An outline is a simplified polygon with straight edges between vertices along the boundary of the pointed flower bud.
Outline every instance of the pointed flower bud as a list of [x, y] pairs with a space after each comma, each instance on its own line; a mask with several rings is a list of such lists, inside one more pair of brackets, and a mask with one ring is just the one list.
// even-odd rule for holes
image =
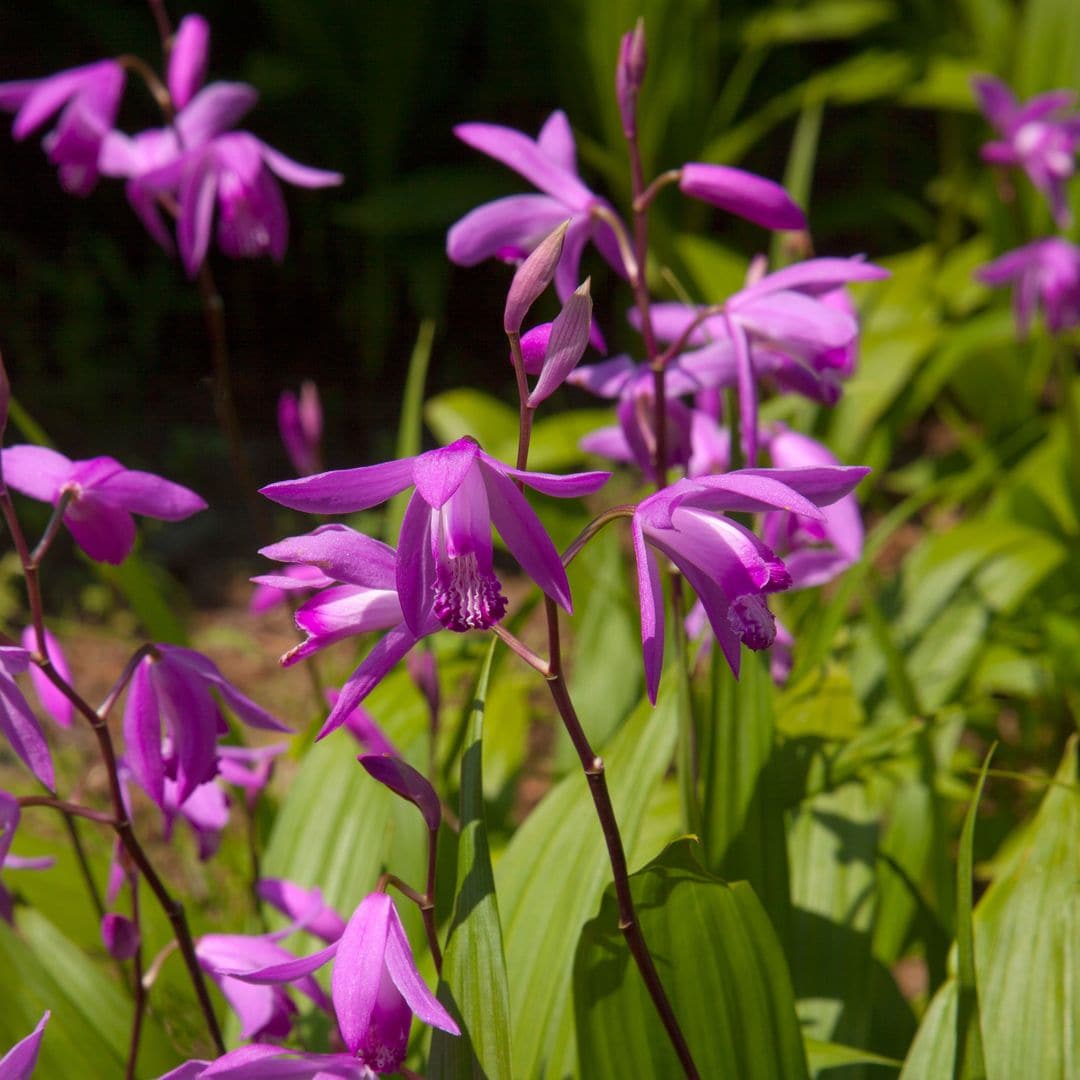
[[428, 780], [415, 769], [399, 758], [379, 755], [361, 755], [357, 759], [374, 779], [401, 797], [414, 804], [421, 812], [430, 831], [438, 829], [441, 819], [441, 807], [437, 795]]
[[781, 230], [805, 230], [807, 226], [805, 216], [781, 185], [752, 173], [728, 166], [688, 162], [681, 170], [679, 184], [684, 194], [708, 202], [765, 228]]
[[169, 57], [167, 83], [174, 107], [179, 110], [184, 108], [204, 83], [207, 68], [210, 32], [209, 24], [201, 15], [193, 14], [182, 18], [175, 34]]
[[529, 407], [534, 408], [558, 388], [579, 362], [589, 341], [591, 323], [592, 305], [589, 278], [573, 293], [553, 323], [540, 376], [528, 400]]
[[644, 80], [647, 64], [644, 18], [640, 16], [635, 28], [624, 35], [621, 41], [616, 70], [616, 95], [622, 122], [624, 135], [629, 139], [636, 136], [636, 112], [638, 92]]
[[103, 916], [101, 924], [101, 934], [104, 945], [111, 956], [120, 961], [130, 960], [137, 952], [140, 944], [140, 930], [133, 921], [119, 913], [108, 913]]
[[516, 271], [508, 293], [504, 315], [504, 330], [507, 334], [518, 333], [525, 317], [531, 306], [552, 281], [561, 256], [565, 236], [570, 223], [568, 219], [551, 232], [532, 252]]

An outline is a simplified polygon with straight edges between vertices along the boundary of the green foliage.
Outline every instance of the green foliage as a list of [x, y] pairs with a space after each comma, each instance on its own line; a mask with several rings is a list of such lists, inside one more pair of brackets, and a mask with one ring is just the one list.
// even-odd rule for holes
[[[700, 1075], [795, 1080], [808, 1075], [790, 981], [780, 943], [763, 908], [745, 881], [730, 885], [708, 874], [698, 863], [693, 841], [679, 840], [630, 879], [640, 925]], [[574, 966], [574, 997], [578, 1031], [579, 1076], [678, 1075], [680, 1066], [618, 927], [619, 919], [613, 888], [606, 888], [599, 915], [583, 928]]]

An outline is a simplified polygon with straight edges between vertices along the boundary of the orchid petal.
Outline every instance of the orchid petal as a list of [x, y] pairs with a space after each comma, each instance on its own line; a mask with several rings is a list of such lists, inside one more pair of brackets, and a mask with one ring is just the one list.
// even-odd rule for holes
[[344, 180], [343, 173], [307, 166], [297, 162], [266, 144], [259, 141], [261, 155], [268, 168], [281, 179], [292, 185], [307, 188], [319, 188], [340, 185]]
[[258, 100], [258, 92], [254, 87], [242, 82], [215, 82], [203, 88], [183, 107], [176, 117], [174, 123], [184, 146], [189, 150], [199, 147], [232, 128], [248, 113]]
[[566, 114], [563, 110], [555, 110], [545, 121], [537, 137], [537, 144], [540, 150], [558, 166], [572, 173], [577, 173], [576, 146], [572, 130]]
[[647, 689], [650, 702], [655, 706], [663, 663], [665, 629], [664, 618], [664, 597], [658, 565], [646, 543], [641, 526], [635, 518], [632, 524], [632, 533], [638, 580], [642, 646]]
[[403, 618], [412, 633], [419, 637], [426, 618], [430, 616], [436, 572], [432, 551], [432, 510], [417, 490], [409, 500], [402, 522], [396, 568], [396, 587]]
[[[58, 689], [36, 664], [29, 667], [32, 684], [41, 706], [60, 727], [69, 728], [72, 723], [75, 708], [69, 698]], [[45, 628], [44, 635], [47, 656], [56, 672], [67, 684], [71, 682], [70, 670], [60, 644], [49, 630]], [[23, 632], [21, 640], [24, 648], [31, 652], [37, 650], [37, 635], [32, 627], [27, 627]]]
[[507, 547], [526, 573], [542, 590], [568, 612], [572, 612], [572, 602], [566, 574], [559, 554], [540, 521], [525, 498], [506, 474], [484, 461], [481, 466], [481, 474], [487, 491], [492, 522]]
[[498, 257], [508, 249], [520, 251], [522, 256], [530, 252], [567, 218], [567, 209], [560, 202], [545, 195], [524, 194], [505, 197], [481, 205], [457, 221], [448, 231], [446, 243], [447, 257], [458, 266], [473, 266], [491, 257]]
[[592, 194], [574, 173], [562, 167], [544, 152], [536, 142], [522, 133], [510, 128], [486, 123], [468, 123], [455, 126], [454, 134], [465, 143], [511, 168], [540, 190], [576, 210], [582, 210], [592, 198]]
[[167, 84], [174, 107], [179, 110], [184, 108], [204, 82], [207, 66], [210, 35], [209, 23], [202, 16], [193, 14], [184, 17], [178, 25], [170, 52], [167, 73]]
[[432, 509], [439, 510], [458, 491], [473, 466], [480, 451], [476, 441], [463, 437], [448, 446], [424, 453], [413, 459], [412, 479], [418, 493]]
[[681, 169], [679, 185], [684, 194], [709, 202], [727, 211], [768, 229], [805, 230], [807, 226], [805, 216], [781, 185], [747, 171], [727, 166], [696, 163], [688, 163]]
[[574, 498], [596, 493], [610, 478], [611, 472], [596, 471], [563, 475], [517, 469], [505, 465], [481, 451], [480, 460], [488, 469], [522, 481], [526, 485], [546, 495], [562, 498]]
[[207, 503], [199, 496], [188, 488], [150, 473], [133, 470], [124, 470], [111, 476], [95, 488], [95, 493], [102, 501], [133, 513], [168, 521], [180, 521], [207, 507]]
[[55, 791], [55, 781], [53, 765], [47, 741], [39, 723], [29, 707], [18, 687], [10, 677], [0, 676], [0, 731], [7, 739], [12, 749], [35, 776], [50, 791]]
[[296, 625], [308, 635], [309, 639], [289, 651], [281, 660], [282, 666], [289, 666], [348, 636], [393, 627], [402, 621], [401, 605], [396, 589], [370, 589], [360, 586], [343, 585], [326, 589], [304, 603], [296, 612]]
[[[316, 739], [322, 739], [344, 723], [350, 714], [416, 643], [419, 638], [403, 623], [390, 630], [373, 648], [345, 683], [331, 712]], [[437, 623], [424, 631], [429, 633], [438, 627]]]
[[410, 457], [375, 465], [343, 470], [336, 470], [297, 479], [275, 483], [260, 489], [260, 493], [277, 503], [292, 509], [315, 513], [352, 513], [378, 505], [413, 484], [413, 465], [415, 458]]
[[[218, 189], [218, 175], [208, 153], [201, 153], [188, 173], [184, 175], [179, 196], [178, 241], [183, 265], [188, 276], [193, 278], [204, 261], [210, 240], [213, 215]], [[144, 183], [149, 183], [149, 178], [144, 178]]]
[[356, 1054], [364, 1041], [376, 1004], [386, 948], [388, 930], [393, 906], [390, 897], [384, 893], [372, 893], [365, 897], [350, 918], [340, 941], [341, 956], [334, 966], [331, 983], [333, 1003], [342, 1037], [349, 1052]]
[[283, 961], [249, 969], [242, 969], [218, 967], [218, 971], [242, 982], [258, 985], [287, 983], [311, 974], [335, 957], [341, 944], [340, 939], [309, 956], [288, 961]]
[[389, 546], [360, 533], [344, 525], [334, 524], [323, 526], [308, 534], [287, 538], [259, 550], [261, 555], [279, 562], [303, 564], [320, 569], [328, 578], [344, 583], [381, 589], [394, 588], [395, 552]]
[[45, 1027], [52, 1013], [47, 1009], [32, 1032], [14, 1045], [0, 1060], [0, 1076], [7, 1080], [29, 1080], [36, 1068], [40, 1044]]
[[423, 1022], [455, 1035], [460, 1034], [460, 1029], [443, 1006], [431, 992], [418, 973], [407, 937], [396, 909], [391, 901], [385, 941], [384, 962], [392, 980], [413, 1013]]
[[157, 700], [150, 677], [149, 668], [151, 661], [147, 659], [141, 662], [136, 668], [129, 685], [122, 726], [125, 746], [125, 760], [132, 773], [153, 801], [161, 808], [164, 803], [164, 769], [161, 750], [161, 723]]
[[45, 447], [29, 445], [16, 445], [0, 452], [0, 462], [2, 466], [3, 480], [7, 486], [32, 498], [51, 503], [56, 501], [61, 487], [70, 477], [74, 462], [57, 452]]

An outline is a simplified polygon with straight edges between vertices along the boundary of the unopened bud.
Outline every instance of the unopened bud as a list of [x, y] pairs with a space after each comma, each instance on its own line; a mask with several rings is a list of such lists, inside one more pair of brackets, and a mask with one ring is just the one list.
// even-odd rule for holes
[[525, 317], [532, 305], [551, 282], [561, 257], [565, 235], [570, 223], [569, 219], [560, 225], [541, 242], [517, 269], [508, 292], [504, 316], [504, 331], [508, 334], [518, 333]]
[[101, 924], [101, 933], [103, 942], [110, 955], [117, 960], [124, 961], [131, 959], [139, 949], [141, 939], [138, 927], [134, 922], [121, 914], [108, 913], [103, 916]]
[[168, 87], [174, 107], [179, 111], [184, 108], [204, 83], [207, 68], [210, 33], [209, 25], [204, 17], [194, 14], [182, 18], [175, 34], [169, 57], [167, 76]]
[[441, 819], [441, 807], [438, 797], [430, 783], [424, 776], [399, 758], [377, 755], [362, 755], [357, 759], [374, 779], [401, 797], [414, 804], [422, 814], [429, 831], [438, 829]]
[[529, 408], [534, 408], [558, 388], [579, 362], [589, 341], [591, 325], [592, 305], [590, 290], [589, 278], [569, 297], [562, 310], [553, 322], [542, 369], [537, 383], [528, 399]]
[[780, 184], [744, 170], [728, 166], [688, 162], [681, 170], [679, 184], [683, 193], [710, 203], [738, 216], [769, 229], [780, 230], [806, 230], [807, 224], [803, 212]]
[[646, 74], [647, 60], [644, 20], [641, 16], [633, 30], [625, 34], [621, 41], [616, 70], [616, 95], [621, 117], [624, 134], [628, 139], [636, 137], [636, 126], [637, 96]]
[[534, 376], [539, 375], [542, 369], [552, 331], [553, 323], [547, 322], [533, 327], [520, 336], [520, 346], [524, 369], [527, 374]]

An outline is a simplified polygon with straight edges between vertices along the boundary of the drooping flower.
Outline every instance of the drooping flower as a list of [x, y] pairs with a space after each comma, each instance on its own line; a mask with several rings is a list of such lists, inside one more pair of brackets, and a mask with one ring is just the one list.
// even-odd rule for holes
[[120, 564], [132, 550], [135, 538], [134, 513], [169, 521], [183, 520], [208, 505], [190, 489], [149, 473], [127, 469], [112, 457], [99, 457], [81, 461], [72, 461], [56, 451], [41, 446], [19, 445], [3, 450], [0, 454], [4, 482], [16, 491], [56, 506], [65, 495], [69, 500], [63, 515], [63, 522], [81, 548], [94, 560]]
[[356, 631], [391, 628], [347, 682], [322, 734], [334, 729], [417, 640], [443, 627], [457, 632], [490, 628], [503, 617], [507, 605], [493, 567], [493, 525], [522, 568], [551, 599], [571, 611], [569, 588], [559, 554], [514, 479], [550, 496], [575, 497], [597, 491], [610, 474], [597, 472], [559, 476], [513, 469], [488, 456], [473, 440], [465, 437], [447, 447], [379, 465], [339, 471], [273, 484], [261, 492], [289, 508], [318, 513], [348, 513], [372, 507], [413, 485], [416, 489], [404, 514], [396, 559], [386, 545], [358, 544], [355, 534], [324, 530], [265, 549], [262, 554], [289, 562], [306, 562], [355, 587], [349, 591], [332, 589], [313, 598], [297, 613], [298, 624], [309, 632], [309, 641], [288, 656], [291, 660]]
[[333, 958], [332, 999], [341, 1034], [348, 1050], [378, 1074], [397, 1071], [404, 1059], [412, 1016], [452, 1034], [461, 1034], [455, 1022], [419, 977], [407, 937], [391, 898], [384, 893], [370, 893], [353, 912], [340, 939], [312, 956], [299, 960], [231, 972], [240, 980], [261, 985], [278, 984], [305, 977]]
[[575, 140], [565, 113], [556, 110], [545, 122], [536, 140], [514, 129], [486, 123], [465, 123], [454, 128], [455, 135], [465, 143], [508, 166], [544, 193], [504, 197], [476, 208], [452, 226], [447, 235], [447, 255], [456, 265], [471, 266], [493, 257], [513, 262], [522, 260], [560, 224], [570, 218], [555, 279], [557, 295], [565, 303], [580, 280], [579, 267], [584, 245], [591, 239], [611, 266], [621, 274], [626, 274], [612, 228], [593, 212], [600, 207], [614, 213], [609, 204], [586, 188], [577, 173]]
[[25, 672], [30, 663], [30, 654], [24, 649], [12, 646], [0, 646], [0, 731], [6, 738], [12, 749], [42, 784], [51, 791], [55, 790], [54, 769], [47, 741], [39, 723], [14, 680], [15, 675]]
[[811, 468], [793, 469], [748, 469], [726, 474], [679, 481], [641, 502], [633, 514], [632, 531], [637, 568], [644, 662], [649, 700], [656, 700], [663, 659], [664, 629], [663, 593], [654, 549], [673, 560], [703, 604], [714, 634], [734, 674], [739, 674], [740, 643], [759, 650], [770, 646], [775, 636], [775, 624], [765, 596], [790, 587], [791, 578], [784, 564], [768, 546], [744, 526], [725, 516], [722, 511], [753, 512], [783, 510], [820, 520], [823, 516], [817, 504], [826, 505], [848, 493], [868, 471], [861, 467]]
[[[0, 790], [0, 869], [48, 869], [56, 862], [51, 856], [33, 857], [12, 856], [10, 849], [20, 818], [20, 808], [17, 799], [5, 791]], [[13, 903], [11, 895], [0, 881], [0, 918], [10, 924], [13, 920]], [[0, 1077], [7, 1075], [0, 1071]]]
[[[70, 728], [73, 719], [74, 706], [68, 697], [59, 690], [54, 685], [36, 664], [31, 664], [29, 670], [32, 684], [39, 702], [46, 713], [61, 727]], [[59, 642], [49, 630], [45, 629], [44, 634], [46, 649], [50, 662], [60, 676], [70, 684], [71, 680], [69, 667]], [[30, 654], [36, 651], [37, 637], [33, 627], [27, 627], [22, 634], [22, 645]]]
[[283, 391], [278, 401], [278, 422], [280, 434], [288, 455], [298, 474], [302, 476], [318, 472], [321, 454], [320, 446], [323, 428], [323, 414], [318, 391], [314, 381], [306, 380], [302, 383], [299, 397], [290, 390]]
[[51, 162], [57, 166], [61, 185], [70, 194], [84, 196], [90, 193], [99, 178], [98, 157], [103, 139], [114, 125], [125, 83], [124, 69], [116, 61], [104, 60], [38, 79], [0, 83], [0, 109], [15, 113], [12, 136], [20, 141], [42, 127], [58, 110], [62, 110], [56, 126], [44, 139], [43, 146]]
[[1050, 237], [1036, 241], [1004, 254], [976, 271], [976, 278], [991, 286], [1012, 285], [1014, 315], [1020, 337], [1027, 335], [1036, 310], [1042, 310], [1048, 330], [1053, 334], [1060, 334], [1080, 324], [1080, 248], [1060, 237]]
[[971, 81], [982, 112], [999, 133], [1002, 139], [985, 144], [980, 152], [984, 160], [995, 164], [1022, 168], [1039, 191], [1048, 198], [1054, 219], [1060, 229], [1068, 228], [1071, 220], [1067, 201], [1066, 184], [1074, 173], [1077, 148], [1080, 144], [1080, 115], [1072, 110], [1076, 95], [1070, 90], [1057, 90], [1037, 95], [1023, 104], [1019, 103], [1008, 86], [999, 80], [988, 76], [979, 76]]
[[45, 1027], [51, 1016], [50, 1010], [46, 1010], [32, 1033], [15, 1044], [0, 1060], [0, 1076], [5, 1080], [29, 1080], [35, 1070], [41, 1041]]
[[[164, 812], [170, 801], [179, 809], [198, 786], [211, 781], [217, 772], [217, 739], [227, 729], [211, 690], [216, 691], [239, 719], [256, 728], [286, 732], [291, 730], [231, 685], [211, 660], [193, 650], [169, 645], [156, 645], [155, 654], [143, 657], [132, 676], [123, 718], [125, 760], [133, 775], [151, 798]], [[167, 799], [166, 780], [176, 782]], [[167, 741], [162, 737], [162, 726], [169, 732]]]

